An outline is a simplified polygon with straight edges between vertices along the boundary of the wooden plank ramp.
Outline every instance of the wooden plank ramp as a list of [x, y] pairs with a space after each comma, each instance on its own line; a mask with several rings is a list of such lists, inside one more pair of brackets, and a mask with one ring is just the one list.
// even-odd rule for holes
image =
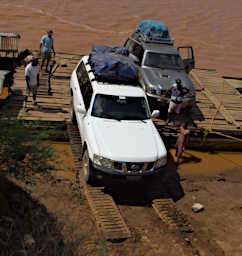
[[118, 240], [128, 238], [132, 236], [125, 222], [122, 217], [118, 208], [111, 196], [103, 192], [104, 187], [94, 187], [87, 185], [83, 178], [82, 173], [82, 165], [81, 158], [82, 154], [80, 133], [77, 126], [71, 123], [68, 123], [67, 127], [71, 145], [72, 147], [72, 153], [74, 161], [77, 177], [77, 183], [80, 183], [81, 190], [85, 195], [95, 219], [97, 228], [103, 237], [107, 240]]
[[225, 120], [229, 124], [234, 126], [232, 127], [238, 129], [242, 128], [242, 107], [241, 94], [234, 88], [224, 79], [220, 75], [219, 73], [214, 70], [195, 69], [191, 73], [191, 78], [195, 86], [197, 91], [202, 91], [203, 95], [212, 102], [216, 109], [217, 113], [220, 113]]
[[[32, 105], [32, 94], [28, 98], [27, 107], [28, 111], [26, 113], [23, 108], [23, 102], [25, 94], [26, 89], [26, 85], [24, 71], [24, 67], [22, 66], [17, 68], [14, 77], [14, 85], [12, 86], [13, 94], [9, 98], [5, 111], [8, 111], [8, 116], [13, 118], [26, 120], [50, 122], [65, 122], [70, 120], [70, 107], [69, 84], [69, 80], [72, 72], [74, 68], [77, 64], [81, 57], [81, 55], [68, 54], [62, 53], [57, 53], [55, 60], [59, 65], [59, 66], [54, 74], [54, 76], [51, 80], [51, 89], [52, 94], [48, 96], [48, 74], [43, 72], [40, 76], [40, 87], [38, 88], [37, 101], [38, 105], [36, 106]], [[0, 115], [3, 116], [7, 112], [1, 111]]]

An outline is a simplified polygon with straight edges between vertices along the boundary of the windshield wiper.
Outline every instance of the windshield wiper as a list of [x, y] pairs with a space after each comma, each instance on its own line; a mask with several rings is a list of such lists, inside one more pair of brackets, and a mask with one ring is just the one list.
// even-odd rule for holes
[[113, 115], [107, 113], [103, 113], [102, 117], [104, 118], [107, 117], [109, 119], [113, 119], [119, 121], [121, 121], [121, 119]]
[[121, 118], [124, 120], [140, 121], [144, 123], [146, 123], [145, 119], [139, 118], [138, 119], [135, 115], [135, 117], [129, 116]]

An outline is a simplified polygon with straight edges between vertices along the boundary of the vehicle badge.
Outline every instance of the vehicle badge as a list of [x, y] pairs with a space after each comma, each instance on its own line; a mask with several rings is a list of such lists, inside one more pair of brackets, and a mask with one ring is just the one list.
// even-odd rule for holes
[[133, 171], [137, 171], [139, 168], [139, 166], [135, 164], [131, 165], [130, 169]]

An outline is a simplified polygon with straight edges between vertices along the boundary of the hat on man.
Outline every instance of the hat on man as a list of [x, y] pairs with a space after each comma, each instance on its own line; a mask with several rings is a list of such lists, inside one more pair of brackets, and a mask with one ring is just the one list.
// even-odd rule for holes
[[53, 31], [52, 30], [48, 30], [47, 33], [53, 33]]

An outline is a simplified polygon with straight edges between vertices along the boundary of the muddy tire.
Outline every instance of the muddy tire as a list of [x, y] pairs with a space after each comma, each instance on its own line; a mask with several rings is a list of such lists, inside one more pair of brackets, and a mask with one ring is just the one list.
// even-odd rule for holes
[[82, 158], [82, 166], [83, 164], [82, 173], [83, 177], [86, 183], [91, 184], [92, 184], [93, 180], [93, 178], [92, 174], [93, 174], [91, 162], [89, 158], [88, 150], [85, 150], [85, 151]]

